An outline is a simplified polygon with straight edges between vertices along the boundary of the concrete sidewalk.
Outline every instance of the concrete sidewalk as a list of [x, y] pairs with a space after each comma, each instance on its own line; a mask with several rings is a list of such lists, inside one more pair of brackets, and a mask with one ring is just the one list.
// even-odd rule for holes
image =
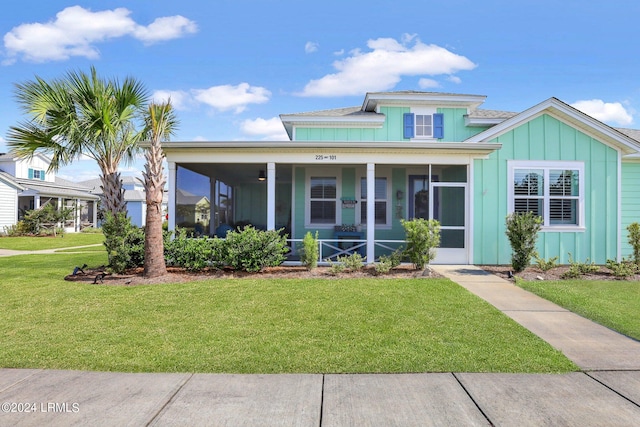
[[570, 425], [577, 426], [637, 426], [640, 419], [640, 371], [560, 374], [472, 374], [466, 373], [325, 375], [315, 374], [258, 375], [114, 373], [69, 371], [0, 369], [0, 425], [39, 426], [147, 426], [386, 426], [464, 426], [487, 425], [518, 426]]
[[[58, 251], [64, 251], [76, 249], [80, 249], [89, 247], [104, 246], [100, 243], [98, 244], [85, 245], [79, 246], [69, 247], [49, 249], [39, 250], [20, 250], [0, 249], [0, 257], [4, 257], [21, 255], [44, 254], [49, 254], [58, 253]], [[72, 252], [59, 252], [62, 253], [74, 253]]]

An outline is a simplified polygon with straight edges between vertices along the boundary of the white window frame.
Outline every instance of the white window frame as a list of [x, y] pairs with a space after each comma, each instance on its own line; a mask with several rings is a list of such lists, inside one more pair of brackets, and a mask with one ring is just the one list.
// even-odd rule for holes
[[[305, 183], [305, 228], [324, 229], [333, 229], [335, 225], [342, 224], [341, 190], [342, 184], [341, 168], [334, 169], [330, 168], [309, 168], [306, 170]], [[335, 201], [336, 209], [336, 223], [311, 223], [311, 177], [335, 177], [336, 181], [336, 197]]]
[[[522, 169], [535, 169], [542, 170], [544, 183], [542, 199], [543, 201], [543, 225], [541, 231], [557, 231], [580, 232], [585, 230], [585, 203], [584, 199], [585, 195], [584, 182], [585, 184], [584, 162], [576, 161], [520, 161], [512, 160], [507, 162], [508, 170], [508, 213], [513, 213], [515, 202], [514, 186], [515, 170]], [[577, 224], [550, 224], [550, 199], [562, 199], [558, 197], [551, 196], [549, 189], [549, 172], [552, 170], [576, 170], [578, 173], [578, 185], [577, 210], [576, 214], [577, 218]]]
[[[434, 108], [412, 108], [410, 112], [414, 114], [414, 136], [413, 140], [417, 140], [434, 139], [433, 134], [433, 130], [434, 126], [433, 121], [433, 115], [438, 111]], [[418, 136], [418, 116], [430, 116], [431, 124], [431, 133], [428, 135], [422, 135]]]
[[[386, 222], [383, 224], [375, 224], [376, 229], [392, 229], [392, 215], [391, 208], [392, 204], [391, 183], [392, 180], [390, 174], [383, 171], [376, 170], [376, 179], [383, 178], [386, 180], [386, 199], [374, 199], [374, 202], [386, 202]], [[361, 199], [362, 189], [362, 179], [366, 179], [366, 173], [359, 172], [360, 177], [358, 180], [356, 187], [357, 201], [358, 199], [356, 217], [357, 221], [360, 221], [362, 217], [363, 201], [367, 199]], [[366, 223], [361, 223], [362, 227], [366, 228]]]

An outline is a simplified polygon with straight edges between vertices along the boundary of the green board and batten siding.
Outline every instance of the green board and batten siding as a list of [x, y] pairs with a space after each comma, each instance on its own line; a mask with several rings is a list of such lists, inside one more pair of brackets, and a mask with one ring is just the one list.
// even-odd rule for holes
[[622, 163], [621, 220], [621, 236], [622, 243], [621, 247], [622, 256], [628, 257], [633, 255], [633, 250], [628, 241], [628, 232], [627, 227], [634, 222], [640, 222], [640, 162], [626, 163]]
[[549, 115], [542, 115], [498, 137], [494, 141], [502, 144], [502, 149], [493, 153], [485, 160], [474, 160], [474, 237], [474, 264], [510, 264], [511, 249], [505, 234], [505, 220], [507, 213], [507, 160], [584, 161], [585, 175], [585, 231], [554, 232], [548, 231], [540, 233], [537, 247], [541, 257], [548, 258], [558, 255], [560, 263], [567, 263], [570, 252], [574, 260], [583, 261], [587, 259], [603, 265], [608, 258], [616, 259], [617, 255], [617, 231], [618, 205], [617, 201], [618, 151], [598, 141]]

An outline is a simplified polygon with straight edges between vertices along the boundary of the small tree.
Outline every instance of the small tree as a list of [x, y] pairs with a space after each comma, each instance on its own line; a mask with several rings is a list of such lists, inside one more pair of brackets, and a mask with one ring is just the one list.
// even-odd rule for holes
[[106, 212], [106, 218], [102, 226], [102, 229], [105, 236], [105, 240], [104, 244], [107, 251], [109, 266], [109, 270], [115, 273], [123, 273], [127, 268], [136, 267], [143, 265], [144, 259], [144, 231], [132, 224], [130, 219], [122, 212], [115, 215], [110, 212]]
[[515, 272], [522, 272], [530, 263], [531, 259], [536, 252], [536, 247], [537, 234], [542, 226], [542, 218], [536, 215], [532, 212], [515, 212], [508, 215], [506, 219], [506, 234], [509, 240], [512, 250], [511, 264]]
[[416, 269], [423, 269], [436, 257], [436, 249], [440, 244], [440, 225], [439, 221], [433, 219], [429, 220], [421, 218], [416, 218], [409, 220], [401, 220], [401, 223], [405, 230], [407, 242], [407, 247], [404, 251], [414, 265]]
[[311, 232], [306, 233], [303, 239], [303, 247], [301, 255], [301, 261], [303, 265], [305, 265], [308, 270], [314, 270], [317, 266], [319, 253], [318, 238], [318, 233], [316, 230], [315, 236], [311, 234]]
[[59, 209], [51, 203], [47, 203], [38, 209], [27, 211], [23, 221], [25, 227], [29, 233], [39, 234], [48, 227], [51, 227], [52, 233], [55, 237], [56, 233], [56, 228], [58, 223], [63, 223], [73, 217], [74, 209], [70, 208], [62, 207]]
[[627, 227], [628, 232], [628, 240], [633, 249], [633, 259], [636, 265], [640, 266], [640, 225], [638, 222], [634, 222]]

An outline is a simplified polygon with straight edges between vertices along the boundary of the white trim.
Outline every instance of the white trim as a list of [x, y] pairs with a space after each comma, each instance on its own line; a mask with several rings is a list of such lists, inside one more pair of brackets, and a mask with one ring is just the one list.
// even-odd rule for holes
[[276, 167], [274, 162], [268, 162], [267, 165], [267, 230], [275, 230], [276, 216], [275, 209], [276, 211]]
[[552, 198], [548, 191], [543, 192], [544, 207], [543, 215], [542, 215], [544, 223], [541, 231], [556, 232], [583, 232], [586, 230], [585, 217], [585, 177], [584, 162], [578, 161], [512, 160], [507, 160], [507, 214], [514, 213], [514, 169], [539, 169], [543, 170], [544, 178], [544, 187], [546, 191], [549, 184], [549, 171], [553, 169], [578, 170], [579, 175], [578, 192], [579, 192], [578, 199], [577, 225], [551, 225], [549, 222], [549, 211], [550, 207], [548, 201]]
[[617, 166], [617, 231], [617, 261], [620, 262], [622, 261], [622, 229], [621, 231], [622, 223], [622, 154], [618, 149]]
[[168, 205], [167, 207], [169, 219], [168, 220], [168, 231], [174, 231], [176, 227], [176, 180], [177, 176], [176, 171], [176, 162], [168, 162]]
[[474, 186], [474, 162], [472, 158], [467, 169], [468, 177], [467, 175], [468, 192], [466, 202], [468, 203], [467, 208], [467, 240], [465, 243], [467, 250], [468, 263], [473, 264], [474, 260], [473, 256], [474, 254], [473, 248], [474, 218], [475, 189]]
[[[371, 265], [375, 260], [375, 202], [373, 203], [367, 203], [367, 216], [366, 247], [367, 248], [366, 255], [366, 263]], [[375, 199], [375, 177], [376, 167], [375, 163], [367, 163], [367, 172], [366, 176], [367, 184], [367, 195], [374, 195], [374, 201]]]
[[400, 105], [404, 106], [411, 105], [432, 105], [440, 107], [447, 107], [475, 109], [485, 101], [486, 96], [482, 95], [456, 94], [429, 92], [370, 92], [366, 94], [362, 107], [362, 111], [370, 111], [374, 109], [379, 105], [384, 105], [395, 106]]

